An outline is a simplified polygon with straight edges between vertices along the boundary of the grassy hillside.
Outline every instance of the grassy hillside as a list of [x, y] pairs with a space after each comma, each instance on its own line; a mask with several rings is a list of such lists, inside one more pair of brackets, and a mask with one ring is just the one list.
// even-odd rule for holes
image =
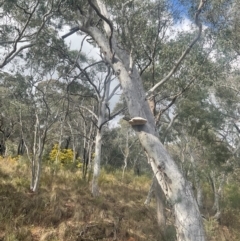
[[19, 162], [12, 159], [1, 159], [0, 165], [0, 240], [12, 241], [19, 240], [25, 241], [36, 240], [75, 240], [126, 240], [130, 241], [139, 240], [160, 240], [158, 229], [156, 223], [155, 211], [153, 207], [145, 208], [144, 203], [151, 180], [145, 176], [133, 178], [131, 174], [127, 173], [122, 183], [120, 173], [114, 176], [110, 174], [102, 174], [100, 180], [101, 196], [95, 200], [90, 193], [90, 185], [82, 180], [80, 171], [72, 172], [65, 170], [59, 170], [55, 175], [49, 166], [44, 168], [41, 180], [41, 186], [38, 194], [29, 193], [29, 175], [30, 171], [25, 162]]
[[[60, 169], [54, 173], [53, 169], [49, 167], [44, 167], [41, 182], [40, 191], [36, 194], [29, 192], [30, 170], [26, 162], [22, 160], [6, 159], [0, 159], [0, 240], [9, 241], [53, 241], [57, 240], [68, 241], [114, 240], [123, 241], [162, 241], [157, 224], [154, 199], [149, 208], [143, 204], [145, 200], [151, 181], [149, 177], [143, 176], [135, 176], [131, 173], [126, 173], [124, 180], [121, 179], [121, 171], [114, 174], [108, 174], [103, 171], [100, 178], [101, 196], [95, 199], [90, 195], [90, 184], [82, 180], [80, 170], [72, 172], [72, 171]], [[208, 240], [214, 241], [235, 240], [240, 240], [239, 231], [240, 220], [237, 209], [229, 208], [225, 208], [220, 224], [206, 214], [207, 219], [205, 224]], [[167, 241], [174, 240], [174, 232], [171, 225], [168, 225], [167, 236]], [[169, 224], [173, 217], [168, 212], [168, 224]], [[240, 200], [238, 198], [233, 199], [238, 206]], [[205, 196], [211, 196], [205, 190]]]

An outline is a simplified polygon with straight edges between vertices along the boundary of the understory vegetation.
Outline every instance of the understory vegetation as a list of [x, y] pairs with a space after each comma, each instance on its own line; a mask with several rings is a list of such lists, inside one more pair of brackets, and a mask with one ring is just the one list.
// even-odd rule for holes
[[[90, 192], [90, 182], [82, 180], [82, 171], [78, 168], [70, 170], [61, 165], [57, 171], [51, 165], [47, 165], [43, 168], [42, 181], [38, 193], [33, 193], [29, 191], [30, 168], [27, 161], [20, 157], [16, 158], [1, 158], [0, 164], [0, 240], [9, 241], [48, 241], [61, 240], [65, 241], [76, 240], [98, 240], [141, 241], [145, 240], [152, 241], [163, 240], [159, 232], [155, 212], [155, 198], [153, 197], [149, 207], [144, 204], [151, 182], [151, 176], [147, 175], [143, 175], [137, 176], [130, 170], [125, 173], [125, 178], [122, 180], [122, 170], [117, 170], [113, 173], [103, 169], [99, 180], [99, 184], [101, 191], [101, 195], [97, 198], [93, 198]], [[211, 208], [213, 204], [213, 198], [209, 185], [204, 185], [204, 222], [208, 240], [239, 240], [240, 234], [239, 230], [240, 222], [240, 205], [239, 200], [240, 196], [239, 181], [236, 176], [235, 181], [231, 180], [224, 188], [223, 211], [220, 221], [217, 221], [211, 217]], [[167, 210], [167, 225], [166, 240], [170, 241], [175, 239], [175, 232], [172, 223], [173, 217], [171, 211]]]

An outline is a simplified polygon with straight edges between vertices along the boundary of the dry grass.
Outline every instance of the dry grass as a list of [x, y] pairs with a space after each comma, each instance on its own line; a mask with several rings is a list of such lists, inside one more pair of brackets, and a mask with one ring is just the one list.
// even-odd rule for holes
[[[101, 190], [101, 196], [97, 198], [93, 198], [90, 193], [90, 184], [82, 180], [80, 171], [73, 172], [60, 169], [54, 174], [53, 170], [48, 166], [44, 167], [42, 176], [40, 189], [37, 195], [29, 192], [30, 168], [24, 160], [16, 161], [18, 160], [10, 159], [0, 159], [0, 241], [72, 241], [81, 241], [102, 240], [109, 241], [113, 240], [124, 241], [161, 241], [161, 237], [157, 223], [154, 201], [149, 208], [143, 205], [145, 200], [151, 181], [147, 176], [134, 176], [132, 172], [127, 172], [123, 180], [121, 171], [111, 174], [107, 174], [103, 169], [99, 182]], [[240, 240], [239, 227], [234, 224], [239, 224], [239, 212], [225, 209], [221, 224], [210, 218], [205, 222], [206, 232], [209, 240], [214, 241], [216, 240], [221, 241], [229, 240], [234, 241]], [[167, 241], [174, 241], [174, 230], [173, 226], [168, 226], [169, 235]]]
[[64, 241], [79, 240], [85, 241], [96, 240], [117, 240], [121, 241], [126, 240], [130, 241], [143, 240], [160, 240], [158, 229], [156, 224], [155, 211], [153, 207], [147, 208], [143, 205], [151, 180], [146, 177], [132, 177], [132, 173], [127, 173], [123, 183], [121, 180], [121, 172], [115, 175], [107, 174], [103, 172], [100, 178], [101, 196], [95, 199], [90, 195], [89, 183], [82, 181], [80, 171], [74, 172], [60, 170], [54, 176], [50, 167], [45, 167], [42, 176], [40, 189], [37, 195], [29, 192], [29, 175], [30, 171], [28, 166], [23, 160], [19, 161], [8, 159], [0, 159], [0, 240], [9, 241], [49, 241], [60, 240]]

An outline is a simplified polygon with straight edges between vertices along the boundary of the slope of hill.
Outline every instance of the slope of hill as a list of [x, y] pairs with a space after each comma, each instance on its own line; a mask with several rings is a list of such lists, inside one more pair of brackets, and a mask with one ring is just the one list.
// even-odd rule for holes
[[[123, 181], [121, 171], [117, 171], [113, 174], [102, 171], [99, 182], [101, 189], [101, 195], [97, 198], [92, 197], [90, 191], [90, 182], [84, 181], [82, 178], [81, 170], [67, 170], [59, 167], [56, 169], [47, 165], [43, 168], [40, 188], [37, 194], [29, 192], [30, 176], [30, 168], [26, 161], [9, 158], [7, 159], [0, 159], [0, 241], [95, 241], [99, 240], [106, 241], [160, 241], [164, 240], [161, 235], [157, 223], [154, 198], [148, 208], [144, 204], [152, 178], [145, 176], [136, 176], [131, 172], [127, 172]], [[239, 235], [239, 199], [236, 191], [226, 188], [226, 199], [231, 201], [235, 206], [233, 207], [226, 203], [220, 222], [218, 222], [209, 215], [209, 212], [204, 213], [206, 218], [205, 225], [208, 240], [212, 241], [219, 240], [223, 241], [228, 240], [234, 241], [240, 240]], [[173, 218], [170, 212], [168, 212], [167, 230], [165, 240], [170, 241], [175, 241], [175, 233], [172, 224]], [[209, 190], [205, 190], [205, 195], [207, 201], [212, 194]], [[210, 209], [212, 202], [206, 205], [206, 210]]]
[[44, 167], [42, 174], [40, 191], [36, 194], [29, 192], [30, 169], [24, 161], [20, 162], [13, 159], [1, 159], [0, 165], [0, 240], [15, 241], [15, 240], [24, 241], [39, 240], [44, 241], [65, 240], [126, 240], [130, 241], [139, 240], [161, 240], [157, 225], [155, 211], [153, 207], [145, 207], [144, 203], [151, 180], [145, 176], [139, 177], [134, 177], [128, 172], [125, 177], [122, 182], [120, 173], [115, 175], [103, 173], [100, 178], [101, 196], [95, 199], [90, 195], [90, 184], [82, 180], [80, 171], [73, 172], [61, 169], [55, 172], [49, 167]]

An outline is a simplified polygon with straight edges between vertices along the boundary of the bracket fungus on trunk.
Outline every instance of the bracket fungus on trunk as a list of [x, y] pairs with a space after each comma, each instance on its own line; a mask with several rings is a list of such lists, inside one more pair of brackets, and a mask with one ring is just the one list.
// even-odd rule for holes
[[133, 117], [132, 119], [128, 121], [130, 125], [135, 126], [139, 125], [143, 125], [147, 123], [147, 120], [141, 117]]

